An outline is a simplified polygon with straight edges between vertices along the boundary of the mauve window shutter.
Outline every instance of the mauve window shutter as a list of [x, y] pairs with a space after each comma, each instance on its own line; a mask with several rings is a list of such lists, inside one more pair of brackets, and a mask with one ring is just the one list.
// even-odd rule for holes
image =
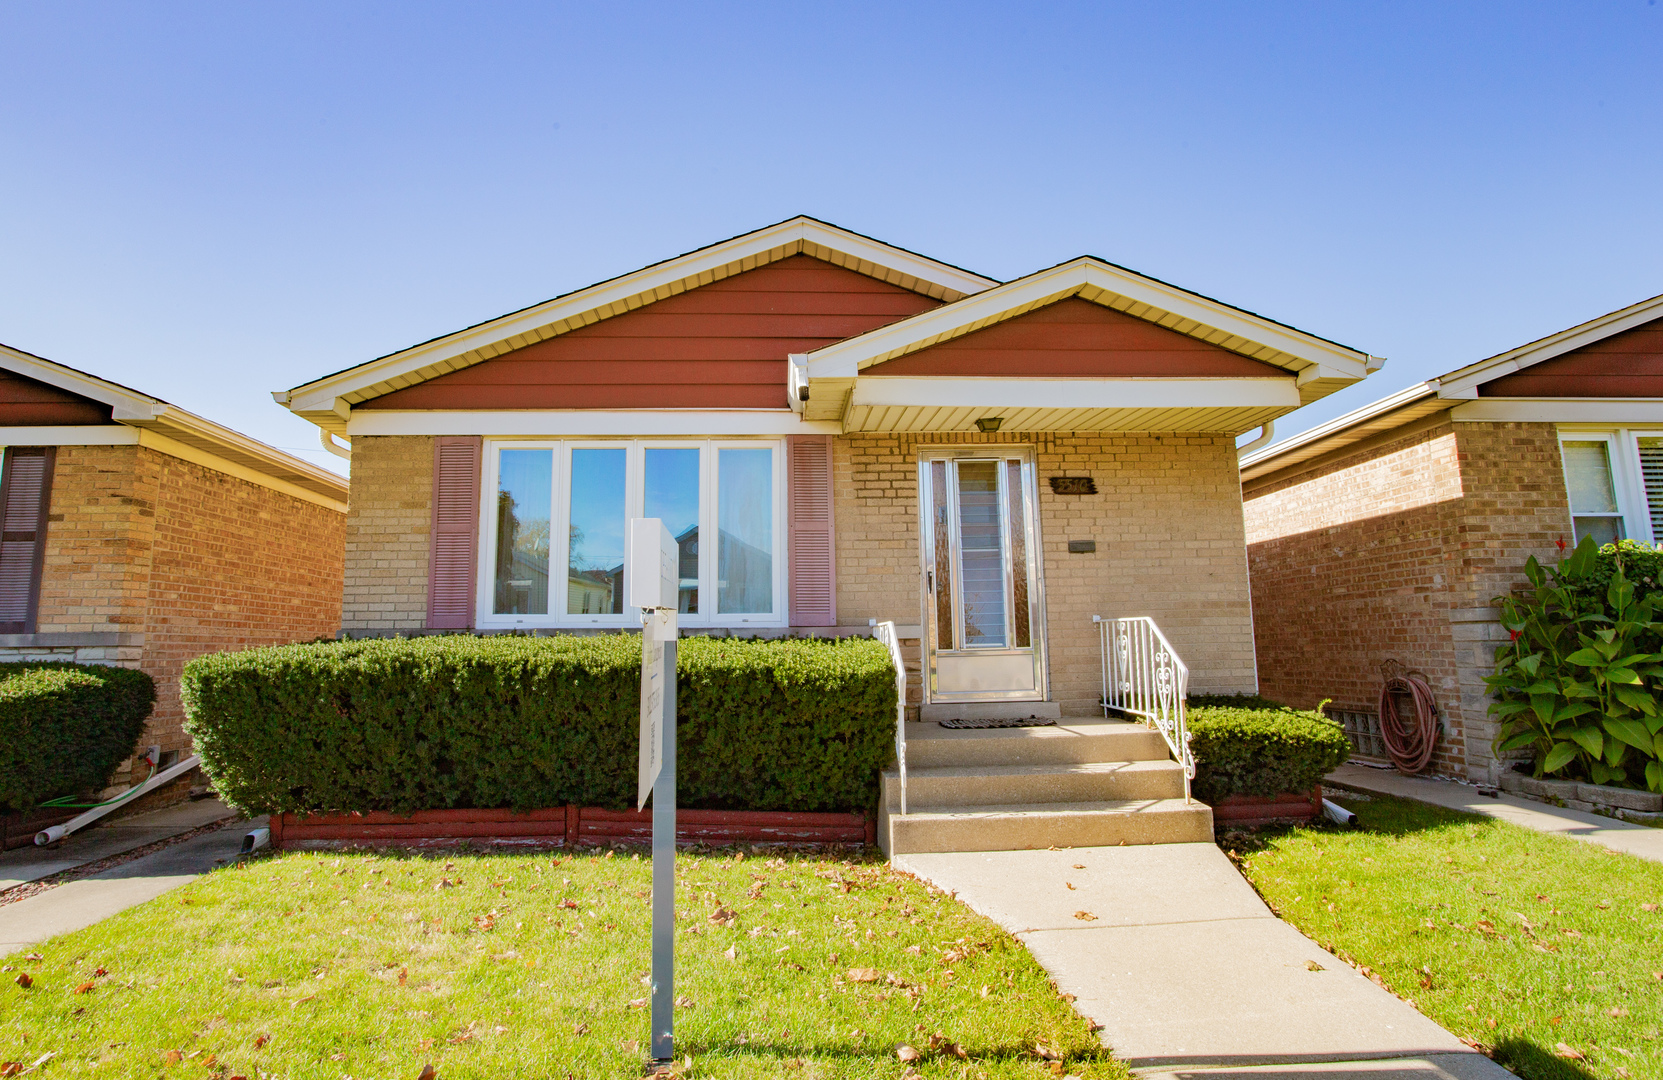
[[4, 450], [4, 465], [0, 472], [0, 633], [18, 634], [35, 632], [44, 555], [44, 544], [55, 451], [54, 447], [19, 447]]
[[428, 583], [427, 627], [431, 629], [469, 629], [473, 626], [480, 505], [482, 438], [473, 436], [441, 437], [435, 439], [432, 503], [431, 549]]
[[827, 627], [836, 626], [834, 535], [832, 484], [832, 436], [790, 436], [787, 441], [790, 625], [806, 627]]

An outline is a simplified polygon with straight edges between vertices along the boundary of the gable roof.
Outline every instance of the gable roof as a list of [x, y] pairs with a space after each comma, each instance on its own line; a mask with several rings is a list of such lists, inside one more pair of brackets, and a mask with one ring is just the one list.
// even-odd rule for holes
[[[840, 417], [858, 380], [881, 365], [1072, 298], [1083, 299], [1261, 363], [1278, 382], [1291, 381], [1297, 395], [1254, 402], [1252, 416], [1240, 409], [1210, 417], [1202, 430], [1229, 430], [1244, 423], [1243, 431], [1362, 379], [1382, 365], [1382, 359], [1088, 255], [1005, 283], [923, 313], [793, 358], [791, 401], [809, 420]], [[1041, 397], [1058, 399], [1055, 406], [1042, 405], [1037, 397], [1026, 405], [1055, 412], [1055, 417], [1031, 417], [1033, 424], [1064, 423], [1067, 400], [1084, 404], [1077, 380], [1063, 380], [1044, 388]], [[1176, 420], [1159, 414], [1187, 408], [1182, 390], [1151, 401], [1137, 417], [1098, 418], [1102, 424], [1170, 424]], [[1193, 407], [1223, 410], [1223, 404], [1205, 399], [1204, 378], [1192, 379]], [[1141, 383], [1152, 392], [1160, 379], [1135, 379], [1117, 384], [1116, 396], [1128, 395], [1127, 383]]]
[[1335, 451], [1433, 414], [1473, 405], [1482, 398], [1488, 402], [1504, 402], [1510, 399], [1484, 393], [1484, 387], [1545, 362], [1663, 319], [1663, 294], [1604, 315], [1410, 387], [1242, 458], [1242, 479], [1252, 479]]
[[446, 373], [460, 369], [792, 255], [805, 254], [943, 301], [953, 301], [996, 285], [997, 281], [806, 216], [798, 216], [422, 343], [272, 395], [280, 403], [328, 431], [344, 433], [351, 406]]
[[0, 343], [0, 368], [108, 407], [111, 423], [144, 430], [274, 480], [323, 498], [343, 509], [348, 493], [347, 481], [341, 476], [150, 395], [119, 384]]

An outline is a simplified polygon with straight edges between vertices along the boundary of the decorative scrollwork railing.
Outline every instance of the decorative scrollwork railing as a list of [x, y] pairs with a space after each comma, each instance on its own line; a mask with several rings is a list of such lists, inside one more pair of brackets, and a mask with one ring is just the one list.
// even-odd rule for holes
[[897, 696], [896, 755], [900, 780], [901, 808], [902, 816], [907, 814], [907, 775], [905, 721], [907, 696], [907, 678], [894, 621], [876, 623], [873, 631], [874, 637], [887, 647], [895, 673]]
[[1093, 616], [1100, 629], [1103, 679], [1102, 707], [1141, 718], [1161, 733], [1176, 761], [1183, 767], [1185, 802], [1190, 801], [1195, 765], [1187, 730], [1185, 699], [1187, 693], [1188, 669], [1151, 617], [1112, 619]]

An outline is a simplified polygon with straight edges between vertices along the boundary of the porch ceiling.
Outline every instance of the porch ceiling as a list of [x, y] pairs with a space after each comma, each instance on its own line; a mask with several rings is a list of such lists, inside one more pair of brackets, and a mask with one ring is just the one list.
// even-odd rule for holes
[[1255, 429], [1289, 411], [1288, 407], [1264, 406], [1181, 408], [1163, 407], [1080, 408], [1058, 407], [1027, 407], [995, 409], [967, 406], [916, 406], [851, 405], [843, 420], [844, 432], [975, 432], [977, 419], [996, 416], [1002, 419], [998, 431], [1173, 431], [1215, 432], [1236, 435]]

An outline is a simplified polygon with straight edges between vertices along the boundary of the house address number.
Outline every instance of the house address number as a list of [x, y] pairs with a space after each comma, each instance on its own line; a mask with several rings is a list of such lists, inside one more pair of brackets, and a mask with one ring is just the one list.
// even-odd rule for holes
[[1049, 484], [1054, 494], [1063, 495], [1093, 495], [1097, 493], [1094, 481], [1090, 476], [1055, 476], [1049, 478]]

